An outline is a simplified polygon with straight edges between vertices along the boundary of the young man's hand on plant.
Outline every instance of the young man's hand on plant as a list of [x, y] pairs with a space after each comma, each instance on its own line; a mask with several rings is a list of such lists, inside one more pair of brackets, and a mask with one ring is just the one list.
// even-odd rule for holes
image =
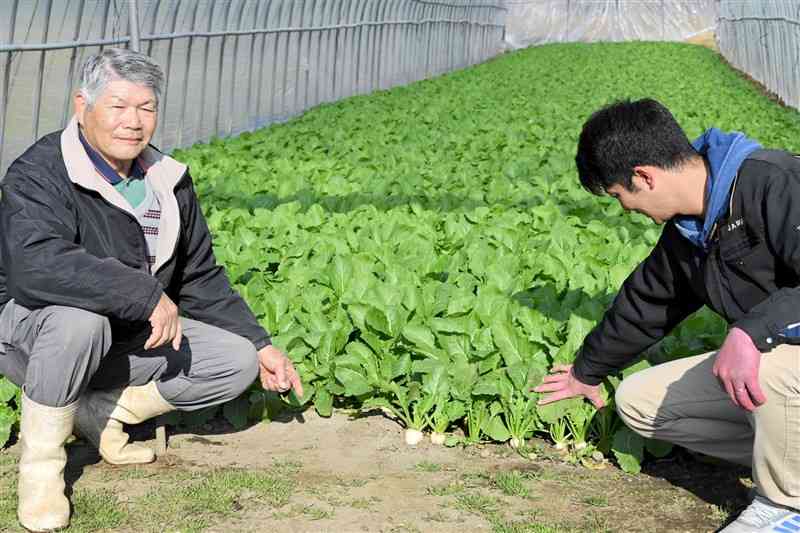
[[544, 377], [543, 382], [532, 390], [539, 393], [551, 393], [541, 398], [537, 404], [542, 405], [578, 396], [582, 396], [586, 398], [598, 409], [602, 408], [605, 404], [601, 394], [601, 385], [587, 385], [579, 381], [572, 372], [572, 365], [568, 365], [560, 364], [553, 367], [548, 375]]

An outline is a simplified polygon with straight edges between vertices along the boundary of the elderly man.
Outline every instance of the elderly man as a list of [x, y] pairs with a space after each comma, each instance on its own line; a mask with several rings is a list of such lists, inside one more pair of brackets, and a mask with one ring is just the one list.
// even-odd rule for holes
[[63, 131], [44, 136], [11, 165], [2, 185], [0, 244], [0, 372], [23, 388], [18, 517], [22, 526], [31, 531], [53, 531], [69, 525], [70, 505], [64, 493], [65, 442], [74, 430], [96, 446], [104, 460], [114, 464], [146, 463], [155, 459], [152, 450], [129, 442], [122, 423], [136, 424], [174, 409], [191, 411], [225, 402], [239, 396], [259, 375], [266, 390], [303, 392], [293, 364], [274, 346], [245, 303], [232, 289], [222, 267], [215, 263], [210, 236], [186, 167], [148, 145], [156, 126], [163, 73], [147, 56], [122, 49], [107, 49], [84, 63], [79, 90], [74, 96], [75, 116]]

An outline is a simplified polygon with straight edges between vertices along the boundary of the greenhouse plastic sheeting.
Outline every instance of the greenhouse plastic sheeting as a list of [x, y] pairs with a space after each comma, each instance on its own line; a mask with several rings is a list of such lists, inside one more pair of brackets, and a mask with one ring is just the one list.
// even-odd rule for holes
[[504, 3], [508, 10], [507, 19], [506, 42], [510, 48], [523, 48], [531, 45], [555, 42], [575, 42], [647, 40], [666, 41], [683, 40], [714, 28], [718, 2], [714, 0], [510, 0]]
[[775, 93], [788, 105], [800, 109], [800, 0], [764, 0], [756, 2], [749, 0], [723, 0], [720, 4], [718, 39], [720, 51], [731, 64], [765, 85], [767, 89]]
[[285, 120], [319, 104], [423, 79], [487, 60], [503, 51], [505, 10], [497, 0], [138, 0], [41, 0], [1, 0], [0, 5], [0, 180], [10, 162], [37, 138], [64, 126], [71, 113], [71, 94], [77, 82], [77, 70], [85, 58], [105, 46], [127, 46], [131, 41], [129, 6], [137, 5], [138, 30], [142, 51], [153, 56], [167, 72], [167, 86], [161, 102], [160, 124], [152, 142], [164, 150], [251, 130], [270, 123]]

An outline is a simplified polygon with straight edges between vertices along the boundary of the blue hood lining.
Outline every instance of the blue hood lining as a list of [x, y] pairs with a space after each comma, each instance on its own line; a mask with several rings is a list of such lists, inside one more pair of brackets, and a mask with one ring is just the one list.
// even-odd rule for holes
[[680, 216], [673, 219], [674, 223], [681, 234], [696, 246], [704, 250], [707, 249], [709, 237], [716, 223], [726, 211], [731, 189], [742, 163], [755, 151], [761, 148], [760, 144], [738, 132], [725, 133], [716, 128], [711, 128], [695, 140], [692, 145], [699, 154], [705, 158], [710, 170], [706, 187], [705, 216], [702, 220], [698, 217]]

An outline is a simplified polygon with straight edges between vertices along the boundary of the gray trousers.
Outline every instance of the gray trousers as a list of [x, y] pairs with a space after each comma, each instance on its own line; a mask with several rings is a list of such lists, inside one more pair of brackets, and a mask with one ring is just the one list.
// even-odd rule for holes
[[175, 351], [170, 344], [145, 351], [143, 346], [149, 334], [123, 342], [113, 341], [109, 320], [103, 316], [77, 308], [58, 306], [30, 310], [10, 300], [0, 314], [0, 373], [19, 386], [24, 385], [27, 396], [34, 402], [53, 407], [60, 407], [74, 403], [86, 389], [108, 389], [132, 385], [143, 385], [154, 380], [163, 398], [177, 409], [189, 411], [219, 404], [235, 398], [254, 382], [258, 374], [258, 360], [254, 345], [243, 337], [195, 320], [180, 318], [184, 336], [179, 350]]

